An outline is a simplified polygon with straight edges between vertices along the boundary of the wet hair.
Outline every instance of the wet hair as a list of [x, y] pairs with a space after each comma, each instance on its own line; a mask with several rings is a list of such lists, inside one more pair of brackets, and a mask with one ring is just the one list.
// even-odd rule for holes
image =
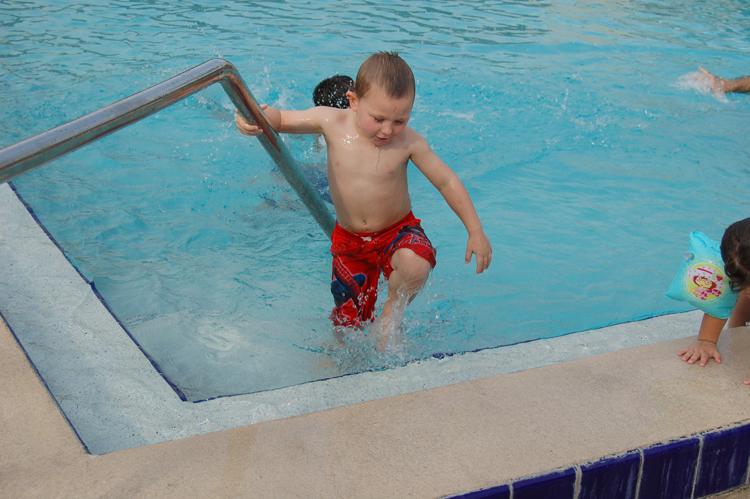
[[726, 229], [721, 242], [721, 253], [724, 264], [725, 273], [729, 279], [732, 290], [736, 292], [742, 291], [750, 285], [750, 217], [733, 223]]
[[356, 78], [354, 91], [359, 99], [364, 98], [371, 87], [376, 86], [382, 90], [389, 98], [401, 98], [407, 96], [415, 96], [415, 80], [412, 71], [406, 62], [395, 52], [386, 52], [382, 51], [369, 57], [360, 67]]
[[315, 106], [321, 106], [332, 107], [341, 109], [345, 109], [349, 108], [349, 101], [346, 92], [353, 90], [354, 82], [351, 77], [344, 75], [337, 75], [323, 80], [316, 86], [313, 92], [313, 101]]

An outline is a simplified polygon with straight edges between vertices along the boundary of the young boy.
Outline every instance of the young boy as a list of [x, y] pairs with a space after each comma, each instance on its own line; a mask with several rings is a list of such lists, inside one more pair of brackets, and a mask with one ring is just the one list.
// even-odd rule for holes
[[[750, 319], [750, 217], [732, 224], [726, 229], [721, 242], [721, 252], [726, 274], [734, 291], [740, 291], [738, 299], [728, 323], [729, 328], [745, 326]], [[682, 360], [691, 364], [700, 361], [699, 366], [705, 366], [709, 359], [713, 358], [717, 363], [721, 363], [721, 357], [717, 348], [717, 343], [727, 319], [719, 319], [704, 313], [697, 340], [690, 346], [679, 351], [677, 355], [682, 356]], [[743, 383], [750, 386], [750, 378]]]
[[[381, 314], [384, 325], [390, 319], [394, 303], [400, 298], [409, 303], [426, 282], [435, 262], [435, 250], [412, 212], [407, 180], [407, 165], [410, 160], [441, 193], [469, 231], [465, 262], [470, 263], [472, 254], [476, 256], [478, 274], [487, 269], [491, 261], [491, 246], [466, 189], [453, 171], [432, 151], [424, 138], [408, 126], [415, 95], [415, 81], [411, 69], [396, 53], [379, 52], [367, 59], [359, 69], [353, 91], [347, 92], [350, 109], [316, 107], [303, 111], [285, 111], [263, 106], [270, 124], [277, 132], [301, 134], [323, 133], [327, 146], [327, 166], [330, 190], [337, 218], [337, 222], [332, 236], [333, 274], [331, 288], [335, 303], [332, 319], [335, 325], [352, 326], [366, 323], [373, 319], [379, 275], [382, 270], [388, 281], [388, 295]], [[258, 135], [262, 132], [257, 125], [249, 123], [237, 114], [237, 127], [245, 135]]]

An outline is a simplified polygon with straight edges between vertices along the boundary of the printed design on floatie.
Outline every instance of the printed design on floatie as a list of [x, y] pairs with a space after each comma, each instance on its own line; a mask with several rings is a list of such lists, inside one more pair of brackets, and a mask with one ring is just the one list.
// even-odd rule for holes
[[695, 231], [691, 233], [687, 251], [677, 273], [665, 295], [670, 298], [687, 302], [713, 317], [721, 319], [729, 318], [734, 308], [738, 295], [732, 288], [729, 278], [725, 272], [719, 242], [711, 239], [703, 233]]
[[686, 284], [688, 293], [701, 300], [706, 301], [714, 300], [722, 294], [726, 287], [726, 277], [720, 268], [708, 263], [702, 262], [691, 267], [686, 274]]

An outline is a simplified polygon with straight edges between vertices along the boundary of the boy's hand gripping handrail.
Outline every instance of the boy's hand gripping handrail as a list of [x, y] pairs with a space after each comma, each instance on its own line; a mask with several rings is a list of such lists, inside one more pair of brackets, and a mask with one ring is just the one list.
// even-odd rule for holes
[[334, 219], [325, 204], [304, 175], [277, 133], [273, 130], [236, 68], [230, 63], [222, 59], [212, 59], [181, 74], [117, 102], [62, 125], [0, 150], [0, 185], [57, 157], [74, 150], [145, 117], [217, 82], [220, 84], [244, 119], [257, 123], [263, 130], [259, 140], [325, 233], [330, 237], [334, 227]]

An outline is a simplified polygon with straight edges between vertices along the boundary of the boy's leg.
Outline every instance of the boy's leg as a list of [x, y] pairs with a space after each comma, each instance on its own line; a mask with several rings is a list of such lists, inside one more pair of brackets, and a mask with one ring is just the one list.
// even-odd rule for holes
[[377, 258], [373, 255], [361, 255], [359, 259], [348, 255], [334, 255], [331, 289], [334, 298], [335, 306], [331, 316], [335, 326], [355, 326], [370, 321], [374, 314], [377, 297], [377, 287], [380, 270], [377, 264]]
[[377, 288], [380, 271], [377, 253], [371, 251], [360, 237], [341, 228], [337, 223], [333, 231], [331, 248], [332, 260], [332, 271], [331, 292], [334, 298], [335, 306], [331, 315], [332, 320], [335, 326], [356, 326], [371, 320], [374, 313], [377, 296]]
[[390, 318], [394, 303], [403, 295], [409, 304], [424, 286], [429, 276], [432, 266], [429, 261], [419, 255], [409, 248], [404, 247], [399, 249], [394, 252], [391, 258], [391, 264], [392, 270], [388, 279], [388, 297], [381, 314], [381, 318], [386, 321]]

